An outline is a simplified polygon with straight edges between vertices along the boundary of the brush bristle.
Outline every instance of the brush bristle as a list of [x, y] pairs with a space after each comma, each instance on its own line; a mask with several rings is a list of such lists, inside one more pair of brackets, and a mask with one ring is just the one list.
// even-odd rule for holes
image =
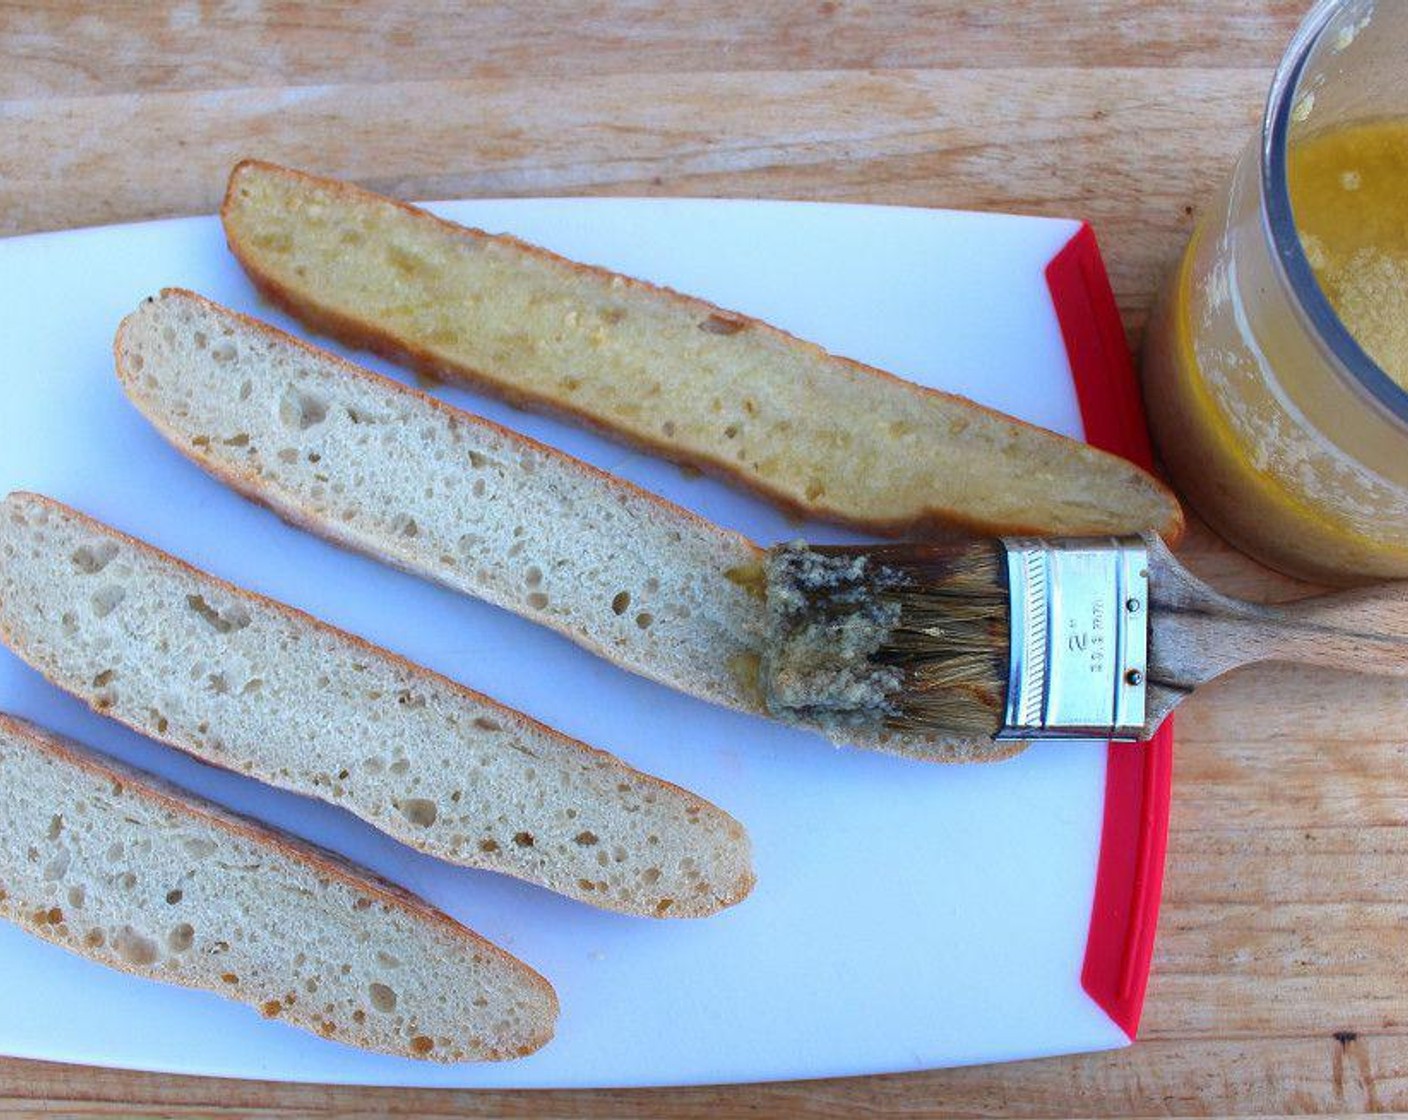
[[772, 549], [767, 566], [769, 631], [761, 675], [770, 710], [780, 717], [830, 722], [839, 727], [884, 726], [895, 730], [994, 735], [1003, 725], [1009, 658], [1009, 599], [1004, 549], [995, 541], [957, 545], [809, 546], [799, 542]]

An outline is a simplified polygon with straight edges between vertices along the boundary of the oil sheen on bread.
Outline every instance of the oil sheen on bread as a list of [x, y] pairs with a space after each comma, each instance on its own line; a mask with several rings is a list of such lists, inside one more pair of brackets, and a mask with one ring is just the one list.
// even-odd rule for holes
[[670, 290], [574, 262], [515, 239], [457, 226], [392, 199], [266, 163], [246, 161], [232, 175], [221, 214], [231, 249], [263, 293], [315, 329], [410, 364], [435, 377], [463, 380], [520, 404], [566, 414], [622, 440], [745, 487], [800, 515], [845, 523], [881, 535], [925, 535], [962, 528], [993, 534], [1096, 535], [1154, 530], [1171, 539], [1181, 532], [1182, 515], [1172, 494], [1150, 475], [1117, 456], [827, 352], [755, 319]]

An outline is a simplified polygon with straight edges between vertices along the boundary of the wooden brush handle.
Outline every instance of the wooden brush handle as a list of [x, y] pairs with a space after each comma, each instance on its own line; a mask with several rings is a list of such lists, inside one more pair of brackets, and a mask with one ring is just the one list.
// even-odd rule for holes
[[1408, 676], [1408, 581], [1316, 597], [1271, 607], [1233, 600], [1201, 587], [1198, 595], [1152, 596], [1150, 677], [1153, 681], [1191, 688], [1241, 665], [1263, 661], [1285, 661], [1326, 666], [1377, 675]]
[[1282, 660], [1321, 665], [1378, 675], [1408, 676], [1408, 583], [1393, 583], [1377, 587], [1320, 596], [1280, 606], [1263, 608], [1264, 618], [1254, 631], [1261, 646], [1256, 660]]
[[1408, 676], [1408, 581], [1314, 597], [1282, 605], [1255, 605], [1220, 594], [1186, 570], [1157, 538], [1148, 538], [1150, 596], [1149, 683], [1171, 689], [1158, 707], [1171, 708], [1186, 691], [1241, 665], [1263, 661], [1291, 661], [1380, 675]]

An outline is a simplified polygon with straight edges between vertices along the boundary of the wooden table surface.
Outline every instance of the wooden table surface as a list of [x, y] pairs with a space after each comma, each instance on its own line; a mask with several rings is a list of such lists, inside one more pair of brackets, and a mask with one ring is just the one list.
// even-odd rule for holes
[[[254, 154], [345, 177], [406, 197], [614, 194], [767, 197], [992, 209], [1089, 218], [1100, 238], [1134, 343], [1157, 285], [1256, 124], [1272, 67], [1309, 0], [975, 0], [963, 3], [737, 0], [690, 4], [584, 1], [534, 4], [206, 2], [0, 0], [0, 235], [213, 211], [233, 161]], [[1259, 1114], [1408, 1109], [1408, 902], [1401, 884], [1408, 869], [1408, 684], [1274, 667], [1241, 672], [1189, 700], [1181, 720], [1165, 897], [1141, 1041], [1128, 1051], [955, 1071], [805, 1083], [632, 1092], [395, 1092], [204, 1080], [0, 1060], [0, 1106], [16, 1114], [51, 1112], [266, 1116], [317, 1112], [597, 1117], [747, 1112], [750, 1116]], [[1295, 592], [1195, 530], [1184, 555], [1222, 588], [1272, 598]]]

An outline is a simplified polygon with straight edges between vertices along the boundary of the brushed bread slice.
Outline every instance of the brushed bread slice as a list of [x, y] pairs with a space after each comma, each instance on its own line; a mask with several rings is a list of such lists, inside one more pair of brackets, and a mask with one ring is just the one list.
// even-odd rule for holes
[[822, 350], [754, 319], [660, 287], [567, 260], [515, 239], [457, 226], [413, 207], [337, 182], [257, 161], [244, 161], [233, 170], [221, 213], [230, 247], [261, 291], [311, 326], [443, 377], [467, 380], [522, 404], [563, 412], [654, 452], [742, 484], [795, 511], [884, 534], [925, 534], [956, 526], [989, 534], [1096, 535], [1154, 530], [1171, 539], [1182, 531], [1179, 503], [1161, 483], [1125, 460], [954, 396], [928, 389]]
[[[302, 343], [281, 331], [181, 290], [167, 290], [126, 317], [114, 342], [117, 373], [129, 398], [172, 444], [218, 478], [295, 524], [460, 592], [475, 595], [550, 627], [629, 670], [710, 701], [765, 716], [757, 675], [765, 627], [760, 550], [748, 540], [574, 458]], [[1021, 746], [816, 726], [839, 741], [942, 761], [1003, 758]]]
[[405, 843], [450, 862], [506, 873], [605, 909], [662, 917], [706, 915], [742, 899], [753, 885], [749, 844], [742, 826], [716, 806], [297, 610], [235, 587], [47, 498], [12, 493], [0, 509], [0, 638], [45, 676], [105, 714], [206, 761], [343, 807]]
[[0, 713], [0, 916], [49, 942], [110, 967], [142, 977], [214, 992], [332, 1040], [396, 1055], [445, 1062], [506, 1059], [533, 1053], [551, 1037], [559, 1005], [550, 985], [532, 969], [425, 903], [331, 855]]

